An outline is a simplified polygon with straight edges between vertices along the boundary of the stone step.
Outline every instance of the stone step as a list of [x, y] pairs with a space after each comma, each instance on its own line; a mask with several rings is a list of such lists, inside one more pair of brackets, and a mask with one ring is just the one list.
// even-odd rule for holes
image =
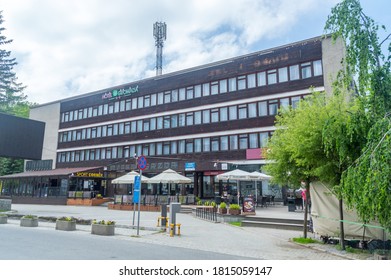
[[304, 221], [303, 219], [299, 219], [283, 218], [271, 218], [267, 217], [251, 216], [246, 216], [245, 220], [252, 221], [261, 222], [280, 223], [295, 224], [299, 225], [303, 225]]
[[304, 227], [303, 228], [303, 224], [286, 223], [276, 222], [253, 221], [252, 221], [246, 219], [242, 221], [241, 225], [244, 227], [255, 227], [270, 228], [279, 229], [292, 230], [303, 231]]

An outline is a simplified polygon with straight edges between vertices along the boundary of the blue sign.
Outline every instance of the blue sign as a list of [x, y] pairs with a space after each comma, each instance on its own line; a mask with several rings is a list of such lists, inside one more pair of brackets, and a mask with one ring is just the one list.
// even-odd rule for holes
[[196, 163], [194, 162], [186, 162], [185, 165], [185, 171], [195, 171], [196, 169]]
[[140, 176], [135, 176], [134, 181], [134, 188], [133, 199], [133, 203], [139, 203], [140, 199], [141, 180]]

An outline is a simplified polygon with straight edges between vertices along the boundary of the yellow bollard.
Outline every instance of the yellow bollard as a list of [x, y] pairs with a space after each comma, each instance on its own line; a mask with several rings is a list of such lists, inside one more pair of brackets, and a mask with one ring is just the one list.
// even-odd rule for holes
[[159, 227], [160, 222], [161, 218], [162, 217], [158, 217], [157, 220], [157, 227]]
[[166, 228], [168, 228], [169, 222], [169, 218], [168, 217], [164, 218], [166, 219]]
[[180, 230], [181, 224], [177, 224], [178, 230], [178, 235], [177, 233], [178, 237], [180, 234]]
[[170, 237], [173, 237], [174, 235], [174, 227], [175, 225], [174, 224], [170, 224]]

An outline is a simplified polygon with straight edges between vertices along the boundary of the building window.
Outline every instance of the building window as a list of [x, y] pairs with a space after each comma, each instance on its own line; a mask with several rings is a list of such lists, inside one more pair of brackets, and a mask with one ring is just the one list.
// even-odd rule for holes
[[267, 147], [268, 138], [268, 134], [267, 132], [263, 132], [259, 134], [260, 146], [262, 148]]
[[257, 74], [257, 78], [258, 86], [265, 86], [266, 84], [266, 76], [265, 72], [258, 72]]
[[171, 154], [177, 154], [177, 142], [176, 141], [172, 141], [171, 144]]
[[228, 119], [228, 108], [226, 107], [222, 107], [224, 108], [220, 108], [220, 122], [225, 121], [229, 120]]
[[267, 71], [268, 86], [269, 85], [277, 83], [277, 73], [276, 69], [271, 70]]
[[220, 149], [221, 151], [225, 151], [228, 150], [229, 143], [228, 142], [228, 136], [221, 136], [220, 139]]
[[230, 78], [229, 81], [229, 85], [228, 83], [229, 89], [229, 91], [232, 92], [237, 90], [236, 79], [236, 77], [232, 78]]
[[181, 88], [180, 90], [179, 88], [179, 101], [182, 101], [186, 99], [186, 92], [185, 88]]
[[215, 95], [219, 93], [218, 83], [216, 80], [215, 82], [211, 82], [211, 95]]
[[280, 99], [280, 109], [285, 108], [283, 109], [288, 109], [289, 107], [289, 98], [282, 98], [284, 99]]
[[314, 76], [318, 76], [323, 74], [322, 67], [322, 61], [320, 60], [316, 60], [318, 61], [314, 61], [313, 64]]
[[301, 73], [302, 79], [310, 78], [312, 76], [311, 69], [311, 63], [309, 62], [307, 63], [305, 63], [301, 64]]
[[202, 123], [202, 120], [201, 111], [196, 111], [198, 112], [194, 112], [194, 124], [197, 125]]
[[172, 128], [176, 128], [178, 125], [178, 116], [176, 115], [172, 115], [171, 118], [171, 126]]
[[220, 80], [219, 84], [220, 88], [220, 91], [218, 92], [222, 93], [226, 93], [228, 91], [227, 86], [227, 81], [225, 78], [224, 80]]
[[191, 113], [187, 113], [186, 116], [186, 125], [189, 126], [193, 125], [194, 123], [194, 115], [191, 111]]
[[184, 154], [185, 152], [185, 147], [186, 149], [185, 144], [186, 146], [185, 140], [179, 140], [178, 143], [178, 153], [180, 154]]
[[163, 128], [165, 129], [169, 129], [171, 125], [171, 117], [169, 116], [164, 116], [163, 121]]
[[211, 112], [211, 122], [214, 123], [219, 121], [219, 110], [217, 109], [212, 109]]
[[237, 107], [236, 105], [234, 106], [230, 106], [229, 109], [229, 120], [236, 120], [237, 118]]
[[230, 137], [229, 135], [229, 140], [230, 150], [237, 150], [238, 148], [238, 136], [236, 135], [231, 135]]
[[168, 91], [164, 93], [164, 103], [166, 104], [171, 102], [171, 93], [172, 92]]
[[162, 155], [163, 153], [163, 144], [161, 142], [157, 142], [159, 143], [156, 143], [156, 155]]
[[288, 81], [288, 72], [287, 67], [283, 67], [285, 68], [279, 68], [278, 70], [279, 82], [284, 82]]
[[144, 97], [144, 106], [146, 107], [150, 107], [151, 105], [151, 99], [150, 95], [148, 95]]
[[171, 101], [173, 102], [177, 102], [178, 100], [178, 90], [172, 90], [171, 95]]
[[198, 153], [202, 151], [202, 142], [200, 138], [196, 139], [194, 141], [194, 152]]
[[179, 127], [182, 127], [186, 125], [186, 120], [185, 115], [186, 114], [182, 113], [180, 114], [179, 115], [179, 119], [178, 124], [179, 122]]
[[160, 105], [164, 104], [164, 96], [163, 92], [161, 92], [157, 94], [157, 104]]
[[210, 83], [206, 83], [202, 85], [203, 91], [203, 96], [208, 96], [210, 95], [209, 84]]
[[254, 148], [258, 148], [259, 147], [258, 144], [258, 134], [254, 133], [250, 134], [249, 135], [249, 143], [250, 149]]
[[210, 150], [210, 138], [203, 138], [203, 152], [209, 152]]
[[157, 102], [157, 95], [156, 94], [152, 94], [151, 97], [151, 106], [156, 106]]
[[188, 87], [186, 91], [186, 98], [189, 99], [193, 99], [194, 97], [194, 91], [193, 87]]
[[291, 98], [292, 106], [293, 109], [297, 108], [297, 107], [299, 103], [301, 98], [298, 96], [297, 97], [293, 97]]
[[239, 76], [238, 79], [238, 90], [242, 90], [246, 89], [246, 76]]
[[210, 110], [206, 110], [202, 111], [203, 113], [203, 124], [210, 123]]
[[247, 78], [248, 88], [252, 88], [256, 87], [256, 78], [255, 74], [251, 74], [247, 75]]
[[137, 98], [132, 98], [132, 110], [136, 110], [137, 108]]
[[163, 117], [157, 117], [156, 120], [156, 127], [159, 131], [159, 129], [163, 129]]
[[147, 119], [143, 121], [143, 131], [149, 131], [150, 129], [150, 124], [149, 119]]
[[163, 155], [169, 155], [170, 153], [170, 142], [164, 142], [163, 145]]
[[131, 109], [131, 99], [127, 99], [129, 100], [126, 100], [125, 105], [125, 109], [126, 111], [130, 111]]
[[247, 117], [247, 105], [239, 105], [238, 107], [239, 115], [239, 119], [246, 119]]
[[289, 72], [290, 80], [296, 80], [300, 79], [299, 66], [300, 65], [293, 65], [289, 67]]
[[195, 86], [194, 87], [194, 98], [198, 98], [202, 96], [202, 94], [201, 85], [197, 85]]
[[269, 103], [269, 115], [276, 115], [278, 110], [278, 100], [270, 100]]
[[151, 118], [150, 121], [150, 130], [156, 130], [156, 118]]
[[193, 153], [193, 141], [191, 140], [187, 140], [186, 143], [186, 153]]
[[257, 104], [255, 103], [251, 103], [249, 104], [248, 105], [248, 117], [251, 118], [257, 117]]
[[217, 137], [213, 137], [211, 140], [211, 150], [214, 151], [212, 152], [219, 151], [219, 138]]
[[247, 149], [248, 147], [248, 135], [246, 134], [242, 134], [244, 135], [239, 135], [239, 149]]

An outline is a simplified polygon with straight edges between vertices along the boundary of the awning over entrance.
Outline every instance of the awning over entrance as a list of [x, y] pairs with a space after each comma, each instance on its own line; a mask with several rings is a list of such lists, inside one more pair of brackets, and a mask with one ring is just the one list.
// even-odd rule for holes
[[0, 179], [4, 179], [21, 178], [31, 177], [60, 176], [75, 175], [78, 173], [85, 172], [102, 168], [103, 167], [82, 167], [84, 168], [78, 167], [80, 168], [64, 168], [48, 170], [36, 171], [28, 171], [20, 173], [11, 174], [11, 175], [0, 176]]

